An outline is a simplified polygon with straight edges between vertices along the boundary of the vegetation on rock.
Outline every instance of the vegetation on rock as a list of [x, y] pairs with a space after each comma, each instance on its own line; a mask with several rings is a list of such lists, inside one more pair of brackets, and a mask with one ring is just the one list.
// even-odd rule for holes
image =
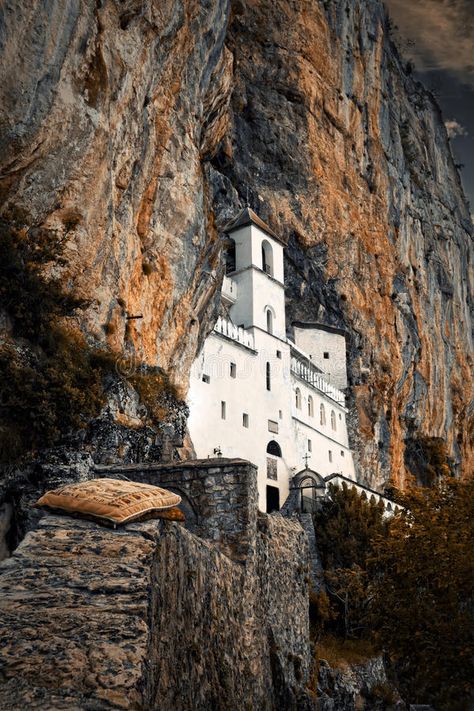
[[424, 486], [430, 486], [437, 482], [440, 477], [450, 476], [452, 472], [450, 460], [447, 451], [446, 444], [442, 438], [436, 437], [432, 437], [420, 435], [414, 438], [408, 438], [406, 441], [405, 456], [405, 463], [408, 469], [415, 477], [417, 482]]
[[123, 377], [134, 386], [147, 410], [148, 420], [155, 425], [164, 419], [172, 401], [176, 402], [177, 394], [164, 373], [155, 368], [136, 366], [124, 375], [116, 366], [117, 356], [110, 351], [90, 345], [80, 331], [69, 323], [68, 319], [87, 305], [65, 291], [59, 280], [45, 276], [49, 267], [63, 264], [64, 241], [55, 231], [27, 227], [24, 219], [18, 218], [0, 221], [0, 249], [2, 256], [0, 267], [0, 300], [9, 325], [9, 333], [0, 342], [0, 462], [10, 462], [21, 456], [58, 444], [63, 436], [86, 426], [91, 419], [98, 416], [106, 401], [105, 382], [108, 376]]
[[378, 537], [374, 544], [373, 574], [371, 584], [371, 619], [376, 641], [387, 650], [398, 677], [401, 691], [414, 702], [431, 703], [438, 709], [466, 710], [472, 701], [474, 670], [474, 609], [473, 605], [474, 577], [474, 482], [445, 479], [437, 488], [411, 490], [401, 498], [406, 511], [390, 520], [388, 536]]
[[464, 711], [472, 698], [472, 680], [474, 676], [474, 614], [473, 601], [474, 579], [474, 482], [444, 478], [436, 488], [415, 488], [404, 494], [398, 491], [397, 499], [405, 508], [388, 520], [382, 517], [382, 509], [359, 496], [355, 490], [334, 488], [313, 519], [325, 573], [327, 600], [322, 592], [312, 600], [313, 627], [318, 633], [316, 638], [318, 657], [330, 654], [333, 665], [351, 655], [352, 643], [372, 644], [374, 650], [384, 651], [401, 694], [412, 703], [431, 703], [437, 708], [452, 711]]
[[329, 494], [314, 517], [314, 523], [318, 546], [322, 560], [325, 582], [330, 602], [330, 609], [326, 616], [325, 631], [346, 638], [359, 638], [369, 635], [368, 618], [368, 599], [367, 592], [369, 561], [373, 553], [372, 544], [377, 536], [386, 537], [387, 525], [383, 517], [383, 506], [363, 498], [353, 489], [344, 484], [342, 488], [330, 485]]

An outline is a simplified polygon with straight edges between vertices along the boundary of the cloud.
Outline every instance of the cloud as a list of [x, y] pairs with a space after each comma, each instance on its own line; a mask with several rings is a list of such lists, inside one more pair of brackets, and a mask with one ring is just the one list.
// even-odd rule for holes
[[459, 136], [464, 136], [469, 135], [467, 131], [456, 119], [445, 120], [445, 125], [449, 137], [452, 138]]
[[474, 12], [472, 0], [385, 0], [388, 10], [399, 30], [404, 54], [414, 61], [418, 70], [425, 71], [444, 69], [458, 74], [460, 79], [474, 86]]

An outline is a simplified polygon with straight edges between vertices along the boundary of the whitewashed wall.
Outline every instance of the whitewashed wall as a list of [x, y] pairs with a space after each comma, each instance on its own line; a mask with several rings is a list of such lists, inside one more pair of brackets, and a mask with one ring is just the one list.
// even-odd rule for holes
[[[323, 371], [327, 377], [329, 382], [340, 389], [345, 389], [347, 385], [346, 340], [344, 335], [315, 328], [303, 328], [294, 326], [295, 344], [310, 355], [314, 364]], [[328, 353], [330, 358], [324, 358], [324, 353]]]

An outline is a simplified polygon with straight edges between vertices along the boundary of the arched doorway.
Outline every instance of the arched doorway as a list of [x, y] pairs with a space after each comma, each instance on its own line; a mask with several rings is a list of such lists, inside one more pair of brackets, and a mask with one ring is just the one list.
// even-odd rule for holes
[[325, 496], [326, 490], [326, 484], [322, 476], [313, 470], [306, 468], [294, 476], [291, 488], [299, 490], [299, 496], [297, 500], [300, 513], [312, 513], [316, 510], [319, 500]]

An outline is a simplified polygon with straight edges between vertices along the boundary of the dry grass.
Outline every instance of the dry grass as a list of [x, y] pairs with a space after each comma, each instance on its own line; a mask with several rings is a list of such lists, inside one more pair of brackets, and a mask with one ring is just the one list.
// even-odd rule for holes
[[352, 639], [345, 640], [329, 635], [325, 635], [319, 641], [316, 646], [316, 656], [318, 661], [322, 659], [326, 660], [332, 668], [338, 668], [342, 669], [353, 665], [362, 664], [372, 657], [376, 656], [376, 651], [370, 641], [366, 640]]

